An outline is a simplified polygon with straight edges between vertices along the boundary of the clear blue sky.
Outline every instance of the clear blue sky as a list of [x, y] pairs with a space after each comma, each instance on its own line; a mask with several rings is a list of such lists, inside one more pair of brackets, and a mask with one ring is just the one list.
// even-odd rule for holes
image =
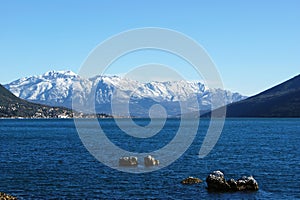
[[4, 84], [21, 77], [40, 74], [50, 70], [70, 70], [77, 72], [90, 51], [99, 43], [109, 37], [125, 30], [143, 27], [162, 27], [176, 30], [190, 36], [205, 48], [215, 63], [224, 82], [225, 88], [248, 95], [254, 94], [292, 77], [300, 73], [300, 0], [268, 0], [230, 1], [202, 0], [187, 1], [163, 0], [140, 1], [136, 0], [112, 1], [107, 0], [83, 1], [52, 0], [48, 1], [28, 0], [24, 1], [6, 0], [1, 0], [0, 13], [0, 64], [1, 68], [0, 83]]

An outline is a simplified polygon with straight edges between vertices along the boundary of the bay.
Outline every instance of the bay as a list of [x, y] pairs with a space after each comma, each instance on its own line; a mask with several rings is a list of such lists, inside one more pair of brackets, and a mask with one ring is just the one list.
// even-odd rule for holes
[[[150, 173], [132, 174], [123, 172], [107, 167], [92, 156], [83, 145], [77, 132], [73, 120], [31, 120], [1, 119], [0, 124], [0, 191], [14, 195], [22, 199], [108, 199], [122, 199], [126, 198], [141, 199], [147, 198], [176, 199], [300, 199], [300, 119], [226, 119], [225, 125], [219, 141], [209, 155], [202, 159], [197, 156], [207, 129], [210, 120], [201, 119], [197, 135], [189, 149], [177, 160], [167, 167]], [[180, 123], [179, 119], [168, 119], [161, 132], [150, 138], [145, 139], [130, 137], [115, 124], [113, 119], [102, 119], [99, 123], [111, 141], [116, 145], [129, 151], [142, 152], [151, 152], [165, 146], [175, 135]], [[256, 192], [218, 193], [208, 192], [205, 188], [205, 183], [189, 186], [180, 184], [181, 180], [189, 176], [195, 176], [205, 181], [206, 176], [213, 170], [222, 170], [227, 178], [238, 178], [244, 175], [253, 175], [258, 182], [260, 189]], [[145, 126], [149, 123], [149, 119], [136, 119], [137, 124]], [[89, 119], [84, 122], [89, 128]]]

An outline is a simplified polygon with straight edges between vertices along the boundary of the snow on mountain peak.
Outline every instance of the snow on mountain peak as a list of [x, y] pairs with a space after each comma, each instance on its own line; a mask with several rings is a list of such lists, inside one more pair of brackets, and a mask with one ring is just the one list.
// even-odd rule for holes
[[51, 70], [53, 71], [49, 71], [40, 76], [41, 77], [54, 77], [52, 78], [61, 77], [73, 77], [78, 76], [77, 74], [69, 70], [65, 71], [57, 71]]
[[[184, 101], [189, 102], [191, 97], [196, 96], [199, 102], [199, 107], [204, 110], [210, 109], [211, 101], [212, 96], [220, 96], [224, 97], [225, 103], [230, 103], [244, 99], [245, 97], [237, 93], [233, 93], [229, 91], [217, 89], [210, 89], [200, 82], [191, 82], [182, 80], [178, 81], [171, 81], [161, 82], [155, 81], [147, 83], [143, 83], [133, 80], [116, 76], [108, 76], [98, 75], [92, 78], [83, 78], [71, 71], [49, 71], [42, 75], [19, 79], [4, 86], [18, 97], [28, 100], [53, 106], [62, 106], [71, 108], [74, 99], [82, 104], [80, 107], [84, 109], [91, 98], [95, 98], [96, 106], [99, 112], [111, 114], [110, 106], [113, 96], [116, 91], [120, 91], [117, 97], [121, 101], [130, 98], [134, 116], [144, 115], [151, 103], [156, 102], [164, 104], [171, 113], [176, 115], [176, 112], [180, 112], [176, 106], [178, 106], [178, 101]], [[190, 105], [191, 112], [198, 108]], [[92, 91], [96, 92], [95, 95]], [[222, 99], [220, 102], [224, 102]]]

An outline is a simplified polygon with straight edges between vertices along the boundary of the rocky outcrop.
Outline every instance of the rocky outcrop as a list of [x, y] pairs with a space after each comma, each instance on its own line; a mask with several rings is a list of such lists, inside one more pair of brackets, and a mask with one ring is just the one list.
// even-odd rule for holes
[[[119, 158], [119, 166], [126, 166], [124, 167], [133, 166], [137, 166], [138, 164], [138, 158], [133, 156], [129, 156], [131, 157], [123, 157]], [[144, 165], [147, 167], [152, 166], [159, 165], [159, 160], [157, 160], [153, 157], [151, 155], [147, 155], [149, 156], [144, 157]]]
[[17, 198], [13, 196], [6, 194], [2, 192], [0, 192], [0, 200], [17, 200]]
[[201, 179], [193, 177], [189, 177], [181, 181], [181, 184], [186, 184], [190, 185], [193, 184], [197, 184], [203, 182]]
[[212, 171], [214, 172], [210, 173], [206, 179], [207, 185], [209, 190], [222, 191], [228, 191], [230, 190], [230, 186], [226, 181], [224, 175], [221, 171]]
[[257, 181], [251, 176], [248, 177], [244, 176], [243, 177], [239, 179], [236, 181], [237, 185], [237, 187], [238, 191], [247, 190], [257, 190], [259, 189]]
[[157, 160], [153, 157], [151, 155], [147, 155], [149, 156], [144, 157], [144, 165], [147, 167], [152, 166], [159, 165], [159, 160]]
[[236, 181], [233, 179], [226, 181], [224, 175], [221, 171], [215, 171], [211, 173], [210, 173], [206, 179], [207, 185], [207, 189], [212, 191], [225, 192], [245, 191], [255, 191], [259, 189], [257, 181], [251, 176], [248, 177], [244, 176]]
[[129, 157], [121, 157], [119, 160], [119, 166], [127, 166], [125, 167], [132, 166], [137, 166], [138, 164], [138, 158], [136, 157], [131, 156]]

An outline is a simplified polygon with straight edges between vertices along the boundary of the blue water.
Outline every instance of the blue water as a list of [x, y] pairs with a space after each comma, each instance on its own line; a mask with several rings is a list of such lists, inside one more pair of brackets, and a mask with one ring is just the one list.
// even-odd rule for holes
[[[208, 156], [202, 159], [197, 156], [208, 126], [208, 120], [201, 120], [198, 133], [192, 145], [177, 161], [165, 168], [151, 173], [131, 174], [111, 169], [95, 159], [85, 148], [79, 138], [72, 120], [6, 120], [0, 120], [0, 191], [14, 195], [22, 199], [116, 199], [126, 199], [130, 198], [137, 199], [151, 198], [174, 199], [300, 199], [300, 119], [227, 119], [221, 136], [217, 144]], [[150, 152], [167, 144], [173, 137], [179, 125], [179, 120], [168, 120], [162, 132], [149, 139], [135, 139], [124, 134], [118, 134], [122, 132], [111, 119], [105, 119], [100, 122], [108, 137], [117, 145], [127, 150], [141, 152]], [[189, 176], [194, 176], [205, 180], [206, 176], [213, 170], [222, 170], [227, 178], [238, 178], [244, 175], [253, 175], [258, 182], [260, 189], [256, 192], [220, 193], [210, 193], [205, 188], [205, 183], [189, 186], [180, 184], [181, 180]], [[149, 121], [140, 119], [137, 123], [145, 126]], [[84, 121], [88, 127], [89, 121]]]

